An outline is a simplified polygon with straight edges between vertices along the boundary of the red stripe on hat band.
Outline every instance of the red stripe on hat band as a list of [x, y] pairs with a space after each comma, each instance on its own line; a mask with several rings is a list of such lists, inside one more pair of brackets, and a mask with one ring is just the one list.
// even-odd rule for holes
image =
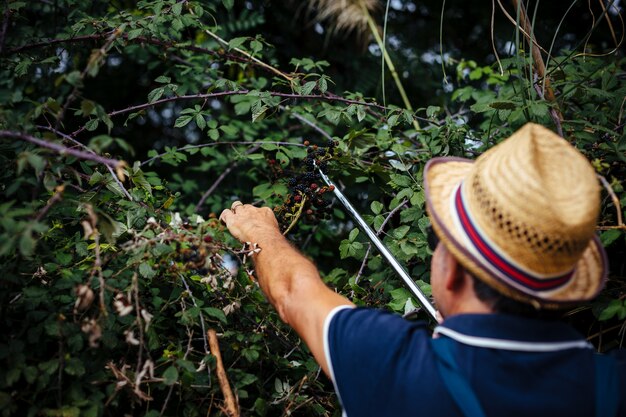
[[510, 263], [501, 255], [481, 236], [480, 231], [472, 221], [464, 204], [461, 192], [462, 185], [457, 188], [454, 203], [462, 226], [470, 242], [481, 255], [493, 266], [508, 277], [527, 288], [538, 291], [552, 290], [561, 286], [568, 282], [573, 275], [574, 270], [559, 276], [548, 278], [538, 278]]

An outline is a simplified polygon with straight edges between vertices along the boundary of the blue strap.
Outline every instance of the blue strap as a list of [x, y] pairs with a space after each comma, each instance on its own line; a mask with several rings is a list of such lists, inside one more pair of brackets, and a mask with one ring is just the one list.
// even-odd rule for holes
[[438, 360], [436, 361], [437, 367], [445, 385], [457, 405], [465, 417], [484, 417], [486, 416], [480, 403], [474, 391], [465, 377], [460, 371], [454, 358], [454, 341], [446, 337], [442, 337], [435, 339], [431, 339], [433, 350]]
[[[465, 377], [460, 371], [454, 356], [454, 341], [446, 337], [442, 337], [435, 339], [431, 339], [433, 350], [437, 359], [436, 364], [445, 385], [450, 394], [465, 417], [486, 417], [483, 409], [474, 391]], [[595, 417], [617, 417], [619, 398], [619, 380], [616, 361], [612, 356], [595, 354], [594, 358], [595, 366]]]
[[596, 397], [595, 412], [595, 417], [616, 417], [618, 408], [619, 396], [619, 391], [618, 387], [619, 383], [616, 360], [612, 356], [596, 354], [594, 355], [595, 365], [595, 393]]

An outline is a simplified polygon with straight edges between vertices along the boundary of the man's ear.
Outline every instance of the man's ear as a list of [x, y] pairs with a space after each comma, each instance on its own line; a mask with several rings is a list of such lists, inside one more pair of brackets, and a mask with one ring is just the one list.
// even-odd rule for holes
[[450, 253], [446, 251], [446, 267], [445, 286], [448, 291], [455, 292], [464, 287], [466, 278], [464, 269], [458, 262]]

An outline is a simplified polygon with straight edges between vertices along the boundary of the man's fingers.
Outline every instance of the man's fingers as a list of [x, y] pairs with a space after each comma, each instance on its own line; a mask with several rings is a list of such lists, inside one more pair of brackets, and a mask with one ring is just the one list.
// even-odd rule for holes
[[229, 219], [235, 214], [229, 209], [224, 209], [220, 215], [219, 219], [228, 227], [228, 223]]

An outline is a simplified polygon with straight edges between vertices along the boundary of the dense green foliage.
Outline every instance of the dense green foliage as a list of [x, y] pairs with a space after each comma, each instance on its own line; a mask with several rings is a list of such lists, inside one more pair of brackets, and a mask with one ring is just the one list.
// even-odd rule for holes
[[[616, 201], [625, 206], [626, 150], [625, 119], [626, 61], [612, 49], [607, 20], [618, 28], [616, 16], [597, 13], [589, 39], [580, 29], [560, 34], [562, 10], [550, 10], [541, 26], [555, 42], [546, 66], [551, 84], [538, 75], [524, 36], [500, 16], [500, 30], [514, 36], [497, 38], [500, 50], [508, 39], [516, 51], [495, 62], [488, 49], [460, 49], [437, 61], [438, 21], [416, 47], [406, 45], [411, 36], [400, 32], [391, 51], [399, 71], [420, 75], [402, 79], [418, 108], [414, 113], [402, 108], [391, 79], [386, 77], [387, 104], [368, 97], [380, 95], [380, 58], [369, 52], [356, 53], [352, 37], [337, 43], [336, 51], [348, 51], [324, 60], [332, 47], [316, 52], [315, 35], [289, 35], [293, 32], [315, 33], [294, 5], [269, 6], [263, 2], [145, 0], [141, 2], [68, 0], [30, 2], [6, 1], [0, 31], [0, 292], [0, 409], [3, 416], [219, 415], [222, 396], [215, 378], [215, 358], [208, 352], [206, 331], [212, 327], [218, 331], [223, 359], [244, 415], [340, 415], [331, 386], [296, 335], [279, 321], [254, 282], [248, 250], [230, 236], [215, 217], [236, 199], [277, 207], [286, 227], [294, 223], [288, 237], [317, 262], [327, 283], [357, 303], [405, 312], [417, 304], [336, 203], [331, 210], [301, 210], [288, 180], [304, 172], [305, 140], [323, 149], [333, 139], [337, 149], [327, 154], [329, 171], [424, 290], [429, 292], [428, 251], [425, 239], [426, 219], [421, 173], [424, 162], [435, 156], [453, 155], [474, 158], [528, 121], [541, 123], [561, 133], [587, 155], [614, 194], [604, 193], [599, 233], [610, 255], [611, 278], [599, 299], [565, 316], [602, 351], [621, 345], [626, 324], [625, 235]], [[430, 19], [411, 13], [410, 2], [400, 2], [389, 16], [390, 27], [405, 30], [413, 18], [422, 24]], [[490, 11], [484, 8], [477, 26], [488, 32]], [[463, 6], [452, 5], [450, 19], [456, 19]], [[432, 62], [415, 58], [424, 52], [436, 57]], [[438, 17], [440, 5], [424, 6]], [[448, 77], [440, 83], [442, 66]], [[551, 89], [556, 99], [545, 99]]]

